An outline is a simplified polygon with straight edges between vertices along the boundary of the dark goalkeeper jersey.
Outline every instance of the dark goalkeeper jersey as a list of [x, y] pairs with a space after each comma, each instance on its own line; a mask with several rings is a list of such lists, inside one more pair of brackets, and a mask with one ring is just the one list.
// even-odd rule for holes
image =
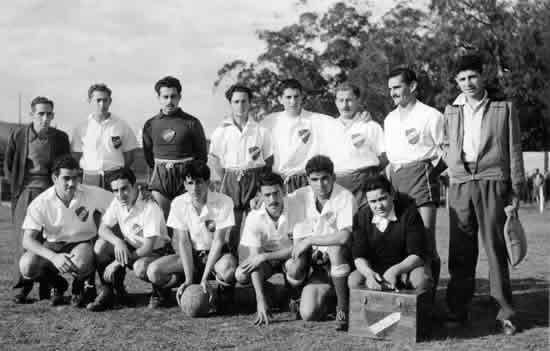
[[201, 122], [196, 118], [179, 109], [170, 115], [166, 115], [161, 112], [150, 119], [146, 122], [143, 128], [143, 149], [146, 161], [149, 167], [153, 168], [155, 158], [166, 159], [181, 159], [190, 157], [207, 162], [207, 147], [205, 135]]

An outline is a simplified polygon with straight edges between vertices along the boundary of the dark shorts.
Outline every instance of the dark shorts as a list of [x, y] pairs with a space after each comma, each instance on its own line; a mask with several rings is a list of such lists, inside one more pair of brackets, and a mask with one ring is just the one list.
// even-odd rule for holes
[[390, 166], [390, 180], [394, 189], [398, 192], [410, 196], [416, 203], [417, 207], [428, 205], [433, 205], [438, 206], [440, 199], [440, 193], [438, 178], [431, 161], [420, 161], [405, 165], [395, 171], [393, 166]]
[[289, 194], [300, 188], [307, 186], [309, 184], [308, 181], [306, 174], [298, 174], [288, 177], [285, 181], [285, 185], [287, 194]]
[[118, 169], [106, 171], [102, 174], [90, 173], [83, 171], [82, 176], [82, 183], [87, 185], [91, 185], [95, 186], [100, 187], [108, 191], [112, 191], [110, 181], [112, 176]]
[[90, 244], [93, 249], [93, 240], [85, 240], [87, 241], [75, 242], [51, 242], [45, 241], [43, 244], [44, 247], [56, 253], [70, 253], [74, 248], [80, 244], [84, 244], [86, 243]]
[[[200, 250], [198, 251], [193, 249], [192, 252], [194, 269], [193, 276], [193, 284], [197, 284], [200, 283], [207, 261], [209, 252], [208, 250]], [[222, 248], [220, 259], [224, 254], [230, 253], [229, 247], [225, 244]], [[213, 271], [209, 274], [209, 279], [215, 279], [215, 272]], [[182, 277], [183, 279], [183, 272]]]
[[337, 183], [351, 192], [355, 194], [364, 190], [366, 183], [367, 179], [372, 176], [379, 174], [380, 170], [378, 166], [374, 166], [370, 167], [365, 167], [343, 175], [337, 175], [336, 179], [336, 183]]
[[249, 206], [250, 200], [255, 197], [258, 190], [258, 180], [259, 176], [264, 169], [262, 168], [255, 168], [242, 171], [230, 170], [231, 169], [226, 170], [223, 179], [222, 179], [220, 192], [230, 197], [233, 201], [235, 209], [244, 210], [248, 210]]
[[150, 191], [157, 191], [169, 200], [173, 200], [175, 197], [185, 193], [183, 169], [186, 162], [169, 163], [165, 162], [161, 163], [155, 161], [155, 165], [153, 169], [149, 187]]

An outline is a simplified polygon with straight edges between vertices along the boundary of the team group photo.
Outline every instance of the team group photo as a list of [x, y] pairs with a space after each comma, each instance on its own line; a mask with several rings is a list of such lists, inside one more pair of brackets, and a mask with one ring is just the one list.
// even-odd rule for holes
[[[19, 88], [25, 69], [5, 73], [12, 85], [10, 106], [18, 103], [19, 123], [4, 122], [0, 222], [2, 276], [0, 309], [5, 316], [0, 337], [4, 350], [446, 350], [544, 350], [548, 348], [549, 302], [550, 209], [546, 201], [550, 193], [550, 115], [545, 94], [550, 92], [549, 78], [550, 5], [543, 1], [441, 2], [378, 4], [307, 1], [253, 8], [244, 0], [237, 4], [197, 4], [197, 21], [210, 11], [210, 23], [222, 12], [246, 11], [273, 22], [270, 29], [256, 29], [264, 50], [253, 63], [232, 54], [216, 60], [207, 56], [174, 66], [171, 57], [187, 39], [157, 49], [154, 55], [161, 66], [146, 68], [152, 57], [138, 53], [117, 69], [116, 52], [103, 63], [99, 53], [87, 57], [89, 76], [79, 72], [77, 61], [66, 66], [78, 76], [59, 70], [59, 82], [77, 80], [79, 89], [59, 90], [50, 84]], [[5, 26], [22, 14], [47, 13], [63, 5], [87, 27], [92, 14], [128, 16], [128, 9], [102, 3], [98, 10], [87, 4], [41, 4], [37, 1], [13, 10]], [[203, 69], [217, 61], [217, 77], [207, 99], [199, 89]], [[152, 24], [171, 13], [166, 10], [142, 16], [151, 30], [163, 30]], [[45, 32], [75, 25], [73, 20], [44, 25]], [[203, 35], [203, 52], [210, 42], [208, 29], [197, 32]], [[59, 43], [62, 50], [76, 44], [75, 37]], [[142, 73], [122, 84], [133, 68]], [[12, 30], [23, 38], [25, 23]], [[228, 40], [222, 45], [238, 49], [239, 43]], [[132, 98], [124, 88], [130, 84], [137, 94]], [[233, 15], [234, 24], [248, 22]], [[227, 26], [227, 37], [237, 37]], [[112, 33], [110, 25], [98, 32]], [[56, 73], [55, 64], [44, 75]]]

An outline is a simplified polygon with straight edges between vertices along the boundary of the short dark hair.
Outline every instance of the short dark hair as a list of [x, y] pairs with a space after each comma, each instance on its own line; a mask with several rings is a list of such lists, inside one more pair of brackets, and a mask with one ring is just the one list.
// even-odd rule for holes
[[233, 85], [226, 91], [225, 96], [230, 103], [234, 93], [239, 92], [246, 93], [248, 96], [249, 101], [251, 101], [253, 97], [253, 94], [251, 89], [246, 86], [237, 84]]
[[361, 95], [361, 92], [358, 86], [355, 85], [349, 82], [343, 82], [339, 84], [338, 84], [335, 91], [335, 94], [340, 91], [351, 91], [358, 99]]
[[279, 175], [275, 173], [271, 172], [267, 172], [260, 174], [258, 181], [258, 187], [260, 188], [263, 186], [271, 186], [278, 185], [283, 186], [284, 182], [282, 177]]
[[203, 161], [199, 160], [193, 160], [186, 163], [183, 168], [183, 173], [184, 179], [188, 177], [194, 180], [201, 179], [205, 181], [209, 181], [211, 173], [209, 168], [207, 164]]
[[53, 101], [45, 97], [41, 96], [37, 96], [32, 100], [30, 105], [33, 112], [35, 111], [35, 106], [39, 104], [49, 104], [52, 108], [53, 109], [54, 107], [54, 105]]
[[71, 154], [65, 154], [56, 158], [53, 163], [52, 169], [52, 173], [57, 176], [59, 175], [61, 169], [70, 169], [68, 170], [80, 169], [79, 162], [74, 158], [73, 158]]
[[334, 165], [330, 158], [324, 155], [316, 155], [307, 161], [305, 168], [306, 174], [308, 177], [311, 173], [326, 172], [332, 175], [334, 172]]
[[413, 82], [417, 82], [417, 78], [415, 72], [411, 69], [408, 67], [402, 66], [401, 66], [391, 69], [387, 77], [388, 80], [395, 77], [400, 76], [404, 82], [408, 85], [409, 85]]
[[378, 175], [374, 175], [367, 178], [365, 182], [364, 190], [365, 194], [367, 192], [376, 190], [381, 189], [386, 192], [390, 194], [394, 193], [393, 192], [393, 188], [390, 181], [384, 176], [384, 175], [380, 174]]
[[480, 55], [474, 54], [467, 54], [461, 56], [455, 61], [453, 71], [455, 76], [462, 71], [468, 70], [472, 70], [478, 72], [479, 74], [483, 73], [483, 61]]
[[291, 78], [293, 79], [288, 79], [282, 80], [280, 84], [279, 83], [278, 91], [279, 95], [282, 95], [286, 89], [294, 89], [300, 91], [300, 93], [303, 93], [303, 87], [301, 83], [296, 79]]
[[106, 84], [102, 83], [98, 83], [90, 86], [88, 90], [88, 97], [90, 100], [92, 96], [94, 91], [104, 92], [108, 94], [110, 98], [112, 95], [112, 91]]
[[123, 167], [123, 168], [118, 169], [110, 173], [108, 177], [108, 182], [109, 184], [114, 181], [117, 180], [124, 180], [124, 179], [128, 180], [131, 185], [135, 185], [136, 181], [136, 177], [133, 171], [127, 167]]
[[163, 87], [171, 88], [175, 88], [177, 90], [178, 94], [181, 94], [182, 88], [180, 81], [176, 78], [171, 76], [166, 76], [155, 83], [154, 88], [158, 96], [160, 93], [160, 89]]

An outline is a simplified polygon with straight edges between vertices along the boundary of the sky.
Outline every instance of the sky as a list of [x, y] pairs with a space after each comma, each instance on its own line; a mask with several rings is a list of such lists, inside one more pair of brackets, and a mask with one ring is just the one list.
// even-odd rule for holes
[[[309, 0], [304, 3], [296, 0], [262, 1], [254, 0], [165, 0], [161, 1], [143, 0], [123, 1], [101, 0], [19, 0], [15, 1], [0, 1], [0, 47], [4, 48], [0, 59], [0, 102], [3, 107], [0, 120], [18, 122], [18, 97], [21, 93], [23, 123], [29, 122], [29, 104], [33, 97], [40, 95], [54, 99], [56, 116], [54, 122], [57, 127], [69, 132], [91, 112], [87, 99], [87, 89], [92, 83], [104, 82], [113, 90], [112, 112], [127, 121], [137, 133], [145, 121], [159, 111], [158, 103], [153, 88], [154, 83], [163, 76], [172, 75], [180, 79], [183, 86], [182, 109], [200, 118], [209, 136], [228, 111], [227, 103], [223, 95], [224, 87], [214, 90], [213, 83], [222, 64], [238, 59], [253, 61], [265, 47], [255, 34], [258, 29], [277, 29], [296, 21], [300, 13], [309, 10], [317, 11], [327, 9], [335, 0]], [[379, 17], [394, 5], [395, 1], [371, 0], [368, 7], [375, 17]]]

